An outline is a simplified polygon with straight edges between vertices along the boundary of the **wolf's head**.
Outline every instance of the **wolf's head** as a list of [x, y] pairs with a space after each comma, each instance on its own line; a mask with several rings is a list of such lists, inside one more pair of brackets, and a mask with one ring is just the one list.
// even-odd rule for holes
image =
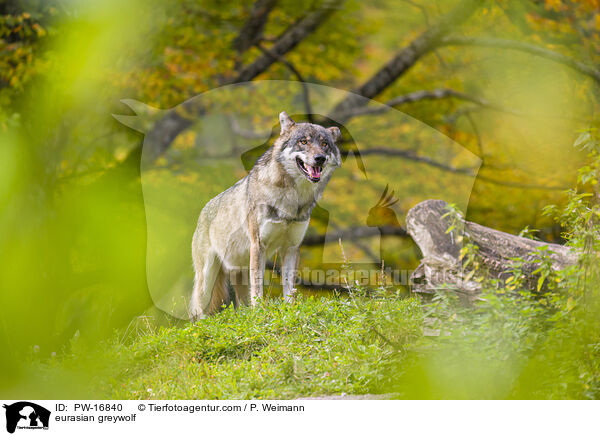
[[306, 179], [314, 183], [328, 180], [334, 170], [341, 165], [341, 157], [336, 142], [341, 136], [340, 129], [336, 127], [325, 128], [319, 125], [308, 123], [295, 123], [286, 112], [281, 112], [279, 116], [281, 127], [280, 137], [277, 144], [279, 148], [277, 158], [289, 175], [296, 179]]

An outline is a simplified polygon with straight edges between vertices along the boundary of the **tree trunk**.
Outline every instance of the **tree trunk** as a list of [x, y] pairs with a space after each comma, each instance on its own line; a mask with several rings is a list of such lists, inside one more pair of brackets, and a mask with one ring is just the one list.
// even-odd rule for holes
[[[478, 273], [472, 274], [464, 267], [460, 255], [462, 245], [468, 241], [478, 248], [477, 257], [483, 268], [480, 272], [492, 278], [508, 278], [506, 271], [514, 264], [514, 258], [520, 258], [529, 261], [536, 259], [536, 250], [543, 247], [548, 247], [547, 255], [552, 261], [552, 268], [560, 270], [577, 262], [577, 254], [566, 246], [542, 242], [506, 233], [464, 220], [461, 216], [452, 217], [447, 208], [447, 203], [440, 200], [427, 200], [412, 208], [407, 215], [407, 231], [420, 248], [423, 258], [419, 266], [412, 274], [413, 291], [422, 294], [432, 294], [442, 288], [451, 290], [471, 301], [477, 298], [480, 291], [480, 282], [476, 280]], [[454, 225], [452, 231], [447, 230]], [[533, 264], [530, 273], [534, 270]]]

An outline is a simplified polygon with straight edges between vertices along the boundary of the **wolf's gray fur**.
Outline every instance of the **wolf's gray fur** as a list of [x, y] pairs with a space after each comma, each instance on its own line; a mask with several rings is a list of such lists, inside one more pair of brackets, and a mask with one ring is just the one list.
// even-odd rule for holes
[[292, 296], [300, 245], [304, 237], [313, 207], [320, 198], [334, 170], [341, 165], [340, 153], [335, 143], [340, 136], [340, 130], [336, 127], [327, 128], [309, 123], [296, 123], [284, 111], [279, 115], [281, 133], [274, 143], [258, 160], [247, 176], [208, 202], [201, 212], [192, 242], [192, 254], [195, 273], [194, 287], [190, 304], [190, 316], [195, 320], [214, 313], [223, 305], [231, 302], [230, 289], [234, 292], [237, 304], [256, 304], [263, 294], [263, 278], [266, 260], [276, 252], [282, 261], [282, 280], [284, 296], [288, 301]]

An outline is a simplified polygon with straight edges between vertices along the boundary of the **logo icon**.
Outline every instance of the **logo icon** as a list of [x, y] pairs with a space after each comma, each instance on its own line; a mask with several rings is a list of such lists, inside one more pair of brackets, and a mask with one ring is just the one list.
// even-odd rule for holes
[[[282, 129], [273, 117], [284, 109], [300, 124], [304, 122], [342, 129], [342, 140], [338, 145], [342, 166], [328, 183], [324, 194], [312, 209], [310, 231], [302, 242], [305, 262], [292, 279], [302, 290], [345, 289], [346, 263], [359, 275], [350, 277], [349, 284], [357, 281], [366, 286], [378, 286], [384, 274], [390, 278], [389, 284], [407, 286], [414, 259], [421, 256], [406, 231], [400, 218], [414, 205], [431, 198], [441, 198], [465, 212], [481, 160], [477, 156], [439, 131], [396, 109], [343, 90], [321, 85], [285, 80], [258, 80], [211, 89], [169, 109], [161, 110], [134, 100], [122, 100], [135, 115], [113, 115], [123, 124], [144, 134], [144, 141], [129, 156], [140, 164], [140, 175], [147, 227], [146, 267], [148, 290], [156, 307], [179, 319], [189, 319], [189, 302], [195, 275], [189, 257], [191, 242], [202, 208], [217, 194], [226, 190], [249, 173], [261, 155], [271, 150]], [[227, 277], [219, 272], [218, 283], [235, 283], [245, 290], [249, 282], [248, 263], [239, 261]], [[281, 265], [282, 253], [267, 259], [270, 273], [263, 276], [265, 283], [279, 285], [275, 272]], [[288, 163], [291, 175], [302, 169], [290, 150], [281, 160]], [[237, 237], [239, 225], [223, 238]], [[348, 110], [344, 102], [356, 102], [356, 108]], [[361, 116], [376, 113], [381, 115], [364, 120]], [[340, 240], [348, 252], [341, 253]]]
[[43, 407], [31, 402], [22, 401], [7, 405], [2, 405], [6, 410], [6, 428], [9, 433], [14, 433], [16, 429], [48, 429], [50, 416], [51, 412]]

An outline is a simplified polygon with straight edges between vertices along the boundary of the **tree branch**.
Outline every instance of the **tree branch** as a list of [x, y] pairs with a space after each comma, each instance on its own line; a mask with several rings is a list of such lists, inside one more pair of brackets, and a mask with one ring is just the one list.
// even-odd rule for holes
[[346, 121], [351, 118], [358, 116], [369, 115], [376, 115], [387, 112], [393, 107], [424, 100], [435, 100], [447, 98], [455, 98], [466, 101], [472, 102], [483, 107], [519, 116], [522, 113], [489, 102], [482, 98], [472, 96], [452, 89], [443, 88], [432, 90], [419, 90], [405, 95], [399, 96], [384, 103], [385, 106], [371, 107], [361, 107], [351, 108], [342, 112], [335, 113], [335, 116], [344, 118]]
[[270, 54], [264, 54], [242, 70], [232, 83], [238, 83], [252, 80], [257, 76], [268, 69], [274, 62], [296, 47], [299, 43], [316, 30], [331, 14], [334, 10], [340, 6], [343, 0], [333, 0], [328, 6], [319, 9], [303, 18], [289, 28], [279, 37], [270, 49]]
[[467, 20], [482, 2], [478, 0], [464, 0], [456, 7], [436, 23], [420, 34], [407, 46], [401, 50], [385, 65], [351, 94], [334, 107], [333, 113], [345, 112], [352, 108], [364, 106], [373, 98], [379, 94], [412, 67], [419, 59], [437, 46], [439, 42], [447, 33]]
[[378, 147], [373, 147], [375, 148], [361, 149], [360, 152], [361, 156], [374, 155], [398, 157], [417, 162], [424, 163], [429, 165], [449, 172], [469, 175], [472, 176], [477, 176], [472, 167], [462, 168], [458, 168], [443, 164], [425, 156], [420, 156], [410, 151], [390, 148]]
[[303, 77], [293, 64], [287, 60], [282, 56], [277, 55], [259, 43], [255, 45], [264, 53], [272, 57], [281, 63], [285, 66], [296, 76], [297, 80], [301, 83], [303, 95], [303, 101], [305, 108], [305, 112], [310, 123], [314, 123], [313, 115], [310, 100], [310, 96], [308, 87]]
[[567, 186], [553, 185], [542, 185], [531, 183], [525, 183], [515, 182], [508, 180], [501, 180], [479, 174], [472, 168], [467, 167], [463, 168], [458, 168], [443, 164], [427, 157], [416, 155], [410, 151], [378, 147], [360, 150], [361, 156], [370, 155], [395, 156], [429, 165], [442, 170], [457, 174], [461, 174], [467, 176], [474, 177], [479, 180], [498, 185], [521, 189], [548, 190], [550, 191], [565, 190], [569, 188]]
[[[277, 39], [269, 51], [275, 56], [266, 53], [247, 66], [233, 79], [225, 84], [234, 84], [249, 81], [268, 69], [278, 59], [275, 57], [281, 57], [294, 48], [303, 40], [317, 29], [344, 0], [332, 0], [328, 5], [309, 14], [286, 29]], [[178, 135], [192, 125], [192, 121], [206, 110], [193, 98], [185, 102], [175, 109], [169, 111], [167, 115], [158, 121], [146, 135], [144, 146], [147, 150], [144, 154], [144, 160], [151, 162], [164, 153]]]
[[476, 46], [517, 50], [559, 63], [593, 79], [598, 84], [600, 84], [600, 71], [592, 66], [585, 64], [565, 55], [533, 44], [518, 41], [495, 38], [463, 37], [459, 36], [447, 36], [442, 39], [439, 44], [445, 46]]
[[253, 6], [248, 19], [232, 43], [233, 48], [240, 54], [242, 54], [255, 44], [262, 36], [264, 28], [268, 19], [270, 13], [276, 4], [278, 0], [256, 0]]

